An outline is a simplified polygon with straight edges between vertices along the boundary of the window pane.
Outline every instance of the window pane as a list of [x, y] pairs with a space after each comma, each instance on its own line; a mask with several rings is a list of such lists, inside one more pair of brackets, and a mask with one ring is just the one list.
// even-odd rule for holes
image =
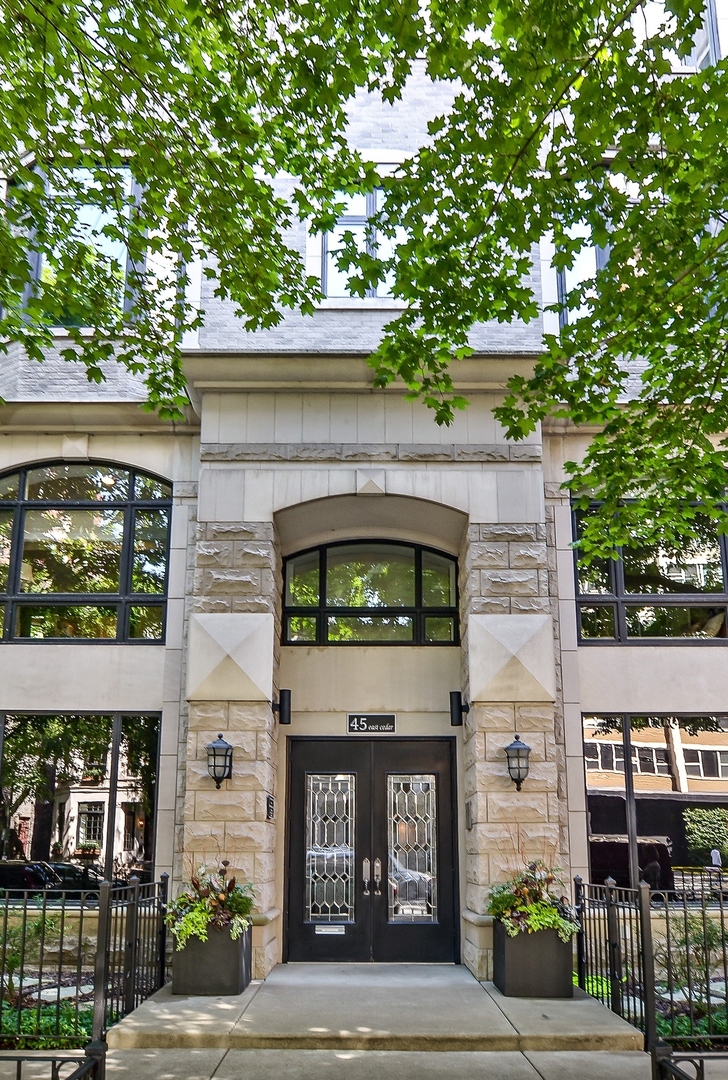
[[654, 774], [656, 770], [653, 754], [653, 749], [650, 747], [637, 747], [636, 750], [638, 759], [639, 773], [649, 773]]
[[[613, 590], [610, 564], [612, 560], [606, 559], [595, 559], [588, 565], [579, 559], [577, 551], [577, 576], [580, 593], [595, 594], [611, 593]], [[575, 514], [575, 529], [578, 538], [581, 532], [581, 523], [589, 515], [590, 511], [580, 511]]]
[[578, 560], [577, 571], [579, 592], [583, 594], [599, 594], [612, 593], [612, 589], [609, 560], [601, 559], [596, 559], [588, 565]]
[[48, 509], [26, 511], [21, 578], [21, 591], [28, 593], [118, 592], [124, 515], [122, 511], [106, 510]]
[[287, 623], [287, 633], [286, 637], [289, 642], [310, 642], [315, 643], [317, 636], [317, 619], [313, 616], [293, 616], [288, 618]]
[[146, 510], [136, 512], [134, 538], [134, 553], [132, 571], [132, 593], [163, 593], [165, 589], [167, 558], [167, 541], [169, 514], [167, 510]]
[[162, 640], [163, 636], [163, 607], [159, 605], [133, 605], [130, 609], [129, 637], [135, 639]]
[[111, 501], [127, 499], [129, 494], [129, 475], [127, 471], [109, 465], [56, 465], [30, 470], [27, 479], [27, 499], [32, 500]]
[[425, 617], [425, 641], [430, 642], [452, 642], [454, 639], [454, 619], [451, 617]]
[[424, 607], [454, 607], [456, 602], [456, 565], [453, 561], [425, 551], [422, 554], [422, 603]]
[[0, 477], [0, 500], [6, 500], [17, 499], [19, 492], [19, 474], [14, 474], [9, 476]]
[[599, 756], [597, 744], [593, 742], [584, 742], [584, 756], [587, 769], [599, 769]]
[[285, 602], [287, 606], [318, 606], [320, 598], [319, 578], [320, 556], [318, 550], [297, 557], [288, 561], [286, 565], [286, 595]]
[[703, 776], [706, 778], [717, 778], [719, 774], [718, 769], [718, 761], [717, 752], [712, 750], [701, 750]]
[[134, 485], [134, 497], [139, 500], [148, 500], [167, 499], [171, 498], [172, 492], [171, 485], [155, 478], [140, 475], [136, 475]]
[[85, 606], [30, 606], [22, 605], [17, 608], [17, 623], [14, 636], [33, 639], [56, 638], [115, 639], [117, 632], [117, 609], [113, 607]]
[[330, 549], [327, 554], [326, 588], [328, 605], [347, 607], [396, 607], [413, 606], [415, 601], [415, 581], [414, 550], [406, 547], [378, 544], [348, 545], [341, 549]]
[[367, 642], [372, 643], [413, 642], [413, 619], [408, 616], [364, 616], [360, 617], [332, 616], [328, 618], [328, 640], [340, 642]]
[[725, 609], [713, 607], [698, 608], [676, 607], [626, 607], [627, 636], [633, 638], [663, 638], [686, 637], [711, 638], [726, 636], [725, 623]]
[[8, 586], [8, 578], [12, 535], [13, 511], [0, 509], [0, 593], [5, 592]]
[[700, 536], [693, 540], [685, 540], [680, 549], [664, 549], [655, 547], [637, 548], [625, 548], [623, 552], [625, 590], [629, 593], [671, 594], [703, 592], [722, 592], [724, 587], [720, 552], [716, 524], [701, 515], [695, 522]]
[[[344, 223], [337, 226], [327, 237], [326, 272], [326, 296], [331, 297], [349, 297], [348, 280], [349, 272], [338, 269], [336, 261], [336, 252], [341, 248], [343, 235], [348, 232], [353, 234], [358, 251], [364, 251], [366, 247], [367, 226], [363, 224]], [[351, 272], [356, 275], [356, 269], [352, 268]]]
[[586, 639], [601, 638], [615, 638], [614, 613], [613, 607], [608, 606], [590, 607], [580, 606], [579, 613], [581, 636]]

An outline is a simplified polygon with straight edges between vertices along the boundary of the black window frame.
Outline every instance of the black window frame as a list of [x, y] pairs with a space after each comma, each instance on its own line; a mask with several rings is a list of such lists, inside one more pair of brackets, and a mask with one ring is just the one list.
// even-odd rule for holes
[[[460, 646], [459, 610], [458, 559], [451, 554], [429, 546], [378, 537], [363, 537], [313, 546], [290, 554], [283, 560], [283, 603], [281, 644], [304, 647], [411, 647], [415, 646], [438, 647]], [[329, 550], [353, 547], [363, 544], [379, 544], [413, 550], [415, 562], [415, 604], [407, 607], [347, 607], [336, 605], [327, 605], [325, 601], [326, 557]], [[408, 641], [332, 641], [327, 638], [327, 618], [331, 616], [354, 617], [385, 617], [404, 616], [413, 618], [413, 638]], [[448, 560], [455, 566], [455, 605], [444, 607], [423, 606], [422, 601], [422, 556], [425, 552]], [[315, 552], [319, 553], [319, 605], [295, 606], [286, 604], [287, 565], [293, 560]], [[453, 618], [453, 639], [449, 641], [425, 641], [425, 621], [427, 617]], [[287, 632], [288, 622], [291, 617], [312, 617], [316, 619], [316, 640], [290, 640]]]
[[[378, 249], [377, 230], [373, 220], [382, 208], [383, 188], [377, 188], [366, 194], [365, 214], [341, 214], [336, 221], [336, 228], [364, 226], [366, 231], [365, 247], [366, 253], [372, 257], [376, 257]], [[330, 232], [324, 232], [321, 238], [321, 288], [325, 299], [339, 300], [344, 299], [392, 299], [391, 289], [384, 292], [377, 290], [387, 287], [383, 280], [378, 286], [367, 288], [363, 297], [348, 293], [342, 296], [330, 296], [328, 289], [328, 269], [331, 252], [329, 246]]]
[[[597, 593], [582, 592], [580, 588], [578, 547], [573, 549], [578, 646], [597, 647], [609, 646], [648, 647], [660, 646], [673, 647], [725, 647], [728, 643], [728, 535], [719, 533], [717, 537], [721, 559], [724, 588], [722, 592], [638, 593], [626, 591], [624, 580], [624, 566], [621, 547], [618, 560], [608, 559], [610, 592]], [[720, 637], [677, 636], [671, 637], [628, 637], [627, 632], [627, 611], [631, 608], [671, 608], [724, 608], [726, 636]], [[613, 610], [614, 637], [583, 637], [581, 612], [583, 608], [601, 608]], [[582, 511], [572, 505], [572, 536], [578, 540], [578, 516]], [[598, 503], [593, 503], [590, 508], [598, 507]]]
[[[0, 480], [18, 475], [18, 496], [13, 499], [0, 497], [0, 510], [13, 509], [10, 557], [6, 592], [0, 592], [0, 646], [11, 644], [39, 644], [114, 645], [122, 643], [137, 646], [164, 645], [166, 638], [167, 610], [173, 500], [173, 483], [168, 479], [125, 463], [95, 459], [88, 460], [43, 460], [0, 472]], [[100, 509], [122, 511], [124, 515], [122, 549], [120, 559], [119, 589], [112, 593], [30, 593], [20, 591], [20, 584], [25, 517], [28, 509]], [[27, 499], [27, 474], [38, 469], [77, 465], [125, 470], [129, 477], [128, 497], [124, 499], [95, 500], [57, 499]], [[117, 608], [116, 636], [105, 638], [75, 637], [27, 637], [16, 634], [19, 610], [24, 607], [80, 607]], [[131, 588], [134, 557], [134, 529], [137, 512], [152, 509], [166, 509], [168, 514], [165, 560], [164, 589], [158, 593], [134, 593]], [[161, 634], [159, 638], [130, 637], [131, 608], [140, 606], [162, 607]], [[159, 482], [171, 488], [169, 497], [157, 499], [142, 499], [135, 496], [137, 477]]]

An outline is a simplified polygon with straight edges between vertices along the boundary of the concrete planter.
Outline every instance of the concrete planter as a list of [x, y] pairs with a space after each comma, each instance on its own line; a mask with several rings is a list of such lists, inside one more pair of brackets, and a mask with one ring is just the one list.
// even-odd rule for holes
[[513, 938], [507, 934], [502, 922], [493, 920], [493, 983], [505, 996], [514, 997], [573, 998], [572, 970], [573, 966], [573, 941], [563, 942], [554, 929], [540, 930], [533, 933], [520, 932]]
[[182, 951], [173, 951], [172, 976], [172, 993], [199, 996], [239, 995], [251, 982], [252, 960], [252, 925], [236, 940], [231, 940], [229, 928], [218, 929], [210, 928], [207, 942], [192, 937]]

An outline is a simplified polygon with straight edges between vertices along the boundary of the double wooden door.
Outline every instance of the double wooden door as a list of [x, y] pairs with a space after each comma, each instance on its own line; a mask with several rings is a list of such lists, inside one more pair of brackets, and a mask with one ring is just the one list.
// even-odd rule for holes
[[289, 747], [289, 824], [287, 960], [294, 961], [348, 961], [453, 962], [456, 958], [455, 900], [457, 895], [453, 802], [453, 742], [452, 738], [292, 738]]

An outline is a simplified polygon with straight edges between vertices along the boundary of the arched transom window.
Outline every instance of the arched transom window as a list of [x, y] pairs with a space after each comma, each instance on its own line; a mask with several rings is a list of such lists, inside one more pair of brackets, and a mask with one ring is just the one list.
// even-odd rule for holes
[[162, 642], [164, 633], [171, 492], [169, 483], [134, 470], [105, 463], [65, 464], [34, 466], [0, 477], [0, 626], [3, 640], [63, 639], [144, 642]]
[[452, 557], [427, 548], [395, 542], [361, 541], [328, 545], [300, 553], [287, 559], [285, 565], [284, 642], [291, 644], [358, 644], [437, 645], [458, 643], [457, 603], [457, 562]]

